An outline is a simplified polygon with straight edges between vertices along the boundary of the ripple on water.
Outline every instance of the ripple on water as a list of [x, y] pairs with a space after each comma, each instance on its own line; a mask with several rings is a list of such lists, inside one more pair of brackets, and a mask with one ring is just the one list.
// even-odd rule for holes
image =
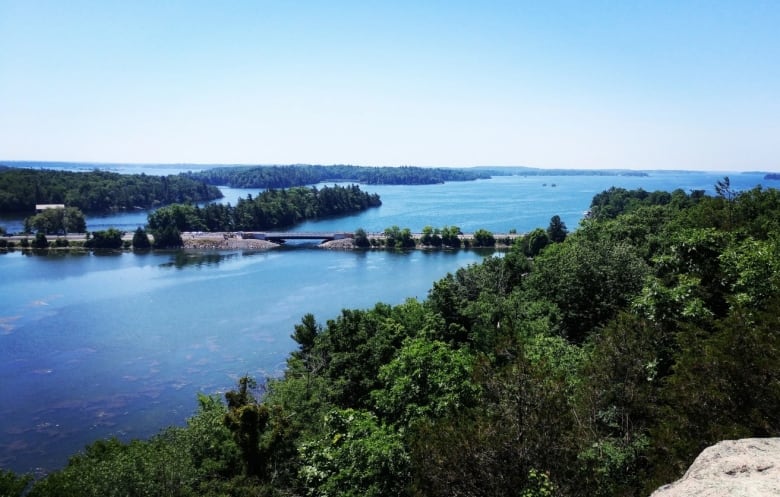
[[6, 316], [0, 317], [0, 335], [9, 335], [14, 331], [16, 327], [15, 322], [21, 318], [20, 314], [13, 316]]

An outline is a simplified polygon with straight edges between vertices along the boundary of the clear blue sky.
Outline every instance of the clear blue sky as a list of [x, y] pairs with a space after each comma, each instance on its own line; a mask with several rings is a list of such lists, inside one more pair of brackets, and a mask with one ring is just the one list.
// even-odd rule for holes
[[647, 168], [723, 170], [780, 170], [780, 1], [469, 1], [174, 1], [0, 0], [0, 159], [173, 163], [295, 163], [434, 166], [509, 165], [578, 168]]

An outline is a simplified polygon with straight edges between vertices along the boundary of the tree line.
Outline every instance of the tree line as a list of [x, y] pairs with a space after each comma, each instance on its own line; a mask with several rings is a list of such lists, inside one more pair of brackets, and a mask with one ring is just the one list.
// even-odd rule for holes
[[[462, 268], [434, 283], [425, 300], [411, 299], [400, 305], [377, 304], [370, 309], [344, 309], [336, 318], [321, 322], [307, 313], [291, 332], [296, 344], [282, 377], [269, 379], [261, 387], [245, 376], [223, 398], [200, 396], [198, 410], [182, 428], [172, 428], [147, 441], [98, 441], [71, 459], [66, 467], [31, 486], [29, 496], [107, 495], [119, 487], [125, 495], [483, 496], [648, 496], [658, 485], [676, 480], [703, 448], [721, 439], [780, 436], [780, 200], [780, 192], [771, 188], [734, 192], [724, 180], [716, 196], [680, 195], [680, 201], [640, 205], [630, 202], [607, 217], [592, 217], [562, 238], [553, 223], [542, 233], [524, 235], [508, 253]], [[10, 489], [25, 487], [26, 477], [5, 472], [0, 479]], [[616, 205], [625, 192], [602, 193], [599, 202]]]
[[176, 202], [201, 202], [223, 197], [219, 189], [204, 182], [184, 175], [152, 176], [144, 174], [122, 174], [104, 171], [80, 172], [15, 168], [2, 168], [0, 172], [0, 212], [34, 212], [36, 204], [64, 204], [88, 213], [102, 213], [138, 209], [148, 209]]
[[211, 185], [228, 186], [236, 188], [283, 188], [310, 185], [323, 182], [348, 181], [366, 184], [383, 184], [406, 185], [435, 184], [451, 181], [466, 181], [490, 178], [490, 174], [483, 171], [465, 169], [405, 167], [372, 167], [345, 165], [289, 165], [285, 166], [248, 166], [222, 167], [188, 173], [190, 177], [205, 181]]

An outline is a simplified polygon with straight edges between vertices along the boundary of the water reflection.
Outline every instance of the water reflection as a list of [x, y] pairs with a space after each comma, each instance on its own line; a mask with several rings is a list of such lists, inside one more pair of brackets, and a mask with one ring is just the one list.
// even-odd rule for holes
[[98, 257], [113, 257], [122, 256], [124, 252], [119, 249], [114, 250], [112, 249], [94, 249], [93, 254]]
[[216, 266], [225, 261], [236, 258], [239, 254], [235, 253], [205, 252], [177, 251], [173, 256], [173, 260], [159, 265], [163, 268], [173, 267], [177, 269], [183, 269], [189, 267], [201, 267]]

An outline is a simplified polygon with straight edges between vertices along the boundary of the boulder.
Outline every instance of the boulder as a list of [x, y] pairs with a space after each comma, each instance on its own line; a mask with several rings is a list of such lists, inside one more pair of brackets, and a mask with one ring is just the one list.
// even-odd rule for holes
[[723, 441], [706, 449], [697, 457], [684, 476], [676, 482], [660, 487], [650, 497], [755, 497], [780, 496], [780, 438], [751, 438], [738, 440]]

